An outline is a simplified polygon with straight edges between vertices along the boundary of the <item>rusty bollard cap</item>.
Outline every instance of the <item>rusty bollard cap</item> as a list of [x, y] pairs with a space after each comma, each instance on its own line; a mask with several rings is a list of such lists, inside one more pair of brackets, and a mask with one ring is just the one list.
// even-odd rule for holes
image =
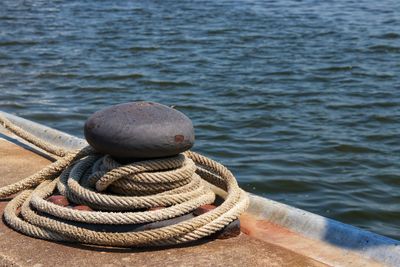
[[112, 106], [99, 111], [90, 116], [86, 122], [84, 128], [85, 137], [88, 143], [96, 150], [101, 153], [110, 155], [114, 157], [123, 159], [136, 158], [158, 158], [176, 155], [191, 148], [194, 143], [194, 131], [192, 123], [190, 119], [182, 113], [174, 109], [158, 103], [150, 102], [131, 102], [123, 104]]

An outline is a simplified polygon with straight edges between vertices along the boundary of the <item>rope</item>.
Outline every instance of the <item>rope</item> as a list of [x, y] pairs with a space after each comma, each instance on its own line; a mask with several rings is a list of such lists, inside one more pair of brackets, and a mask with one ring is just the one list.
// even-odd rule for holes
[[[53, 241], [74, 242], [96, 245], [129, 247], [140, 246], [157, 246], [177, 244], [193, 241], [217, 232], [239, 217], [242, 212], [246, 210], [249, 201], [246, 193], [240, 189], [235, 178], [229, 170], [219, 163], [192, 151], [188, 151], [173, 157], [140, 161], [122, 165], [107, 155], [100, 155], [89, 146], [73, 152], [66, 151], [50, 144], [32, 135], [0, 115], [0, 122], [10, 131], [51, 154], [56, 155], [58, 159], [40, 171], [16, 183], [0, 188], [0, 198], [6, 198], [18, 193], [7, 205], [4, 211], [4, 220], [11, 228], [30, 236]], [[128, 226], [140, 225], [170, 219], [184, 215], [203, 205], [213, 203], [216, 196], [210, 187], [210, 183], [227, 192], [223, 203], [211, 211], [176, 224], [148, 230], [115, 231], [99, 230], [101, 225]], [[57, 191], [73, 203], [88, 206], [94, 211], [77, 210], [54, 204], [46, 199]], [[165, 207], [159, 210], [150, 208]]]

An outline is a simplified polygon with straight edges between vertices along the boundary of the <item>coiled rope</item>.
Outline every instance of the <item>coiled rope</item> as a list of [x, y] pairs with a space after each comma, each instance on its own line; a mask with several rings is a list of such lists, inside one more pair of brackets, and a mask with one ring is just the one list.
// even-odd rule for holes
[[[178, 244], [193, 241], [217, 232], [236, 219], [247, 207], [249, 202], [247, 194], [240, 189], [235, 178], [229, 170], [219, 163], [192, 151], [188, 151], [173, 157], [142, 161], [122, 165], [107, 155], [100, 155], [89, 146], [74, 152], [70, 152], [45, 142], [14, 124], [5, 117], [0, 115], [0, 122], [12, 132], [38, 147], [55, 156], [57, 160], [38, 172], [16, 183], [0, 188], [0, 198], [4, 199], [18, 193], [7, 205], [4, 211], [4, 220], [11, 228], [30, 236], [47, 240], [82, 243], [96, 245], [129, 247], [142, 246], [154, 246]], [[126, 225], [150, 223], [170, 219], [189, 213], [202, 205], [213, 203], [216, 196], [210, 187], [210, 183], [227, 192], [224, 202], [216, 208], [199, 216], [169, 226], [148, 230], [123, 232], [94, 230], [87, 225]], [[95, 211], [83, 211], [57, 205], [45, 200], [56, 191], [73, 202], [91, 207]], [[166, 207], [162, 209], [150, 210], [157, 207]]]

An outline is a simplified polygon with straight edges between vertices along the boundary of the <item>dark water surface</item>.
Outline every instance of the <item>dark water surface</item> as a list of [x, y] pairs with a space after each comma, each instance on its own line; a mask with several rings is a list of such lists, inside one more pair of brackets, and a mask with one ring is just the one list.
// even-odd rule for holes
[[291, 1], [287, 0], [267, 1], [95, 1], [33, 1], [1, 0], [0, 5], [0, 109], [82, 137], [82, 124], [89, 114], [103, 107], [118, 103], [137, 100], [149, 100], [175, 106], [193, 119], [196, 128], [197, 142], [194, 149], [222, 162], [234, 171], [243, 188], [251, 192], [385, 235], [400, 239], [400, 0], [322, 1]]

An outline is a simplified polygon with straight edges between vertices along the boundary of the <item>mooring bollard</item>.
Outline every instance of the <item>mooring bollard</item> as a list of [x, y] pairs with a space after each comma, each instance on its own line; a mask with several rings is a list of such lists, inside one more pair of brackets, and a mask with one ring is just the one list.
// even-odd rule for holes
[[190, 119], [182, 113], [164, 105], [152, 102], [132, 102], [113, 106], [99, 111], [93, 114], [85, 123], [84, 131], [87, 142], [99, 152], [110, 155], [116, 158], [123, 159], [136, 158], [140, 159], [149, 158], [156, 158], [172, 156], [188, 150], [193, 146], [195, 139], [193, 125]]

